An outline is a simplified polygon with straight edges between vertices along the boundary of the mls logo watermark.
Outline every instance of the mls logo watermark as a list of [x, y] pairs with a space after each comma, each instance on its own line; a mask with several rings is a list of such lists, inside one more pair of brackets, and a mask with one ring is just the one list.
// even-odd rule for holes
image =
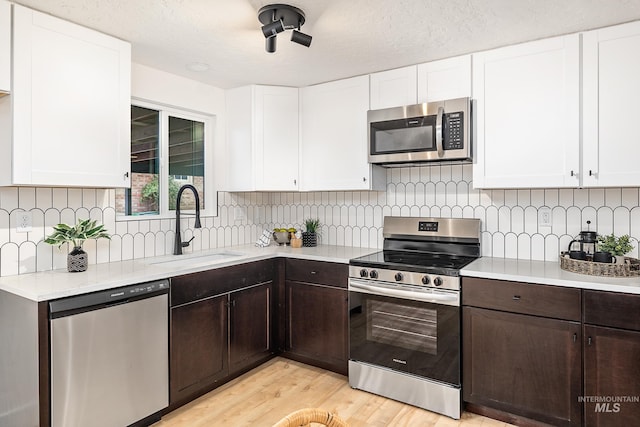
[[596, 403], [596, 404], [594, 412], [601, 413], [616, 413], [620, 412], [620, 403]]
[[624, 403], [640, 403], [640, 396], [578, 396], [578, 402], [589, 403], [595, 403], [594, 413], [619, 413], [622, 409]]

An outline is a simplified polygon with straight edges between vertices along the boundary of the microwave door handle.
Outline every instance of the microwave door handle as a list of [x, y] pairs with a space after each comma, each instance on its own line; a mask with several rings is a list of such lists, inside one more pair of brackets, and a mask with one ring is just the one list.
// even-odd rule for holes
[[436, 147], [439, 159], [444, 156], [443, 142], [443, 131], [444, 109], [441, 105], [438, 109], [436, 121]]

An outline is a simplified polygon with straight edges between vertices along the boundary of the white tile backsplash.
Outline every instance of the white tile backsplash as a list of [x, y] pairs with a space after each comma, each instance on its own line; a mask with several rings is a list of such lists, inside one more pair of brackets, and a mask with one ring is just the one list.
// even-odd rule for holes
[[[322, 242], [328, 244], [382, 247], [382, 218], [386, 215], [480, 218], [482, 222], [482, 253], [487, 256], [555, 261], [559, 254], [578, 233], [587, 227], [586, 221], [591, 220], [591, 229], [603, 234], [614, 232], [618, 235], [630, 233], [635, 249], [629, 256], [638, 256], [638, 241], [640, 237], [639, 188], [577, 189], [474, 190], [471, 180], [472, 166], [460, 164], [388, 169], [386, 192], [335, 192], [324, 198], [325, 193], [303, 193], [299, 199], [296, 193], [279, 193], [271, 198], [272, 222], [274, 226], [289, 226], [300, 227], [305, 218], [318, 216], [323, 224]], [[552, 213], [552, 227], [538, 226], [538, 209], [542, 207], [549, 207]]]
[[[185, 217], [183, 232], [186, 239], [195, 236], [192, 246], [184, 251], [218, 248], [232, 245], [253, 243], [265, 228], [293, 226], [300, 229], [305, 218], [318, 217], [322, 223], [321, 244], [382, 248], [382, 220], [385, 215], [478, 218], [482, 221], [482, 253], [486, 256], [540, 260], [556, 260], [558, 255], [590, 220], [592, 229], [601, 233], [630, 234], [635, 248], [630, 255], [637, 258], [640, 235], [640, 188], [483, 190], [473, 190], [471, 165], [460, 164], [387, 169], [387, 191], [256, 193], [219, 193], [218, 217], [204, 217], [201, 230], [193, 230], [193, 218]], [[165, 255], [173, 251], [175, 219], [159, 219], [117, 221], [115, 210], [115, 191], [99, 189], [32, 188], [0, 187], [0, 277], [66, 267], [66, 246], [59, 249], [46, 244], [42, 241], [59, 222], [73, 224], [80, 218], [91, 218], [102, 222], [112, 235], [111, 240], [87, 242], [85, 246], [92, 264]], [[33, 230], [28, 233], [16, 233], [14, 216], [23, 211], [30, 211], [33, 216]], [[553, 227], [538, 227], [538, 209], [543, 206], [551, 208]], [[235, 207], [241, 207], [246, 213], [243, 220], [235, 220]]]

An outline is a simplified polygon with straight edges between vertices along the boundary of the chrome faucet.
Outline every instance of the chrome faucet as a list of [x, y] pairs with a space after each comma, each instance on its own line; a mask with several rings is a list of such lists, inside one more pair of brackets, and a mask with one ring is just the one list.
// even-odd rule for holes
[[199, 196], [196, 188], [193, 185], [187, 184], [181, 187], [177, 193], [176, 208], [176, 228], [174, 250], [173, 255], [182, 255], [182, 247], [188, 247], [190, 243], [194, 238], [193, 236], [188, 242], [182, 242], [181, 238], [180, 215], [180, 211], [181, 197], [184, 190], [189, 189], [194, 193], [196, 207], [195, 208], [195, 221], [194, 228], [201, 228], [200, 215], [200, 205]]

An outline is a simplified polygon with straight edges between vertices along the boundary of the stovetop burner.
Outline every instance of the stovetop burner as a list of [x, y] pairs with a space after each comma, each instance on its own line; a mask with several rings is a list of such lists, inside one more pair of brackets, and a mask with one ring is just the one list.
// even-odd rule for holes
[[[383, 250], [369, 255], [350, 260], [350, 265], [357, 268], [351, 269], [359, 278], [378, 280], [382, 276], [374, 271], [372, 277], [367, 270], [386, 270], [385, 276], [393, 271], [399, 273], [397, 277], [402, 277], [402, 272], [418, 273], [442, 276], [459, 276], [459, 270], [480, 256], [480, 219], [403, 217], [386, 216], [384, 219], [383, 234], [384, 239]], [[394, 272], [394, 281], [405, 282], [396, 278]]]
[[350, 260], [350, 265], [372, 268], [379, 268], [392, 269], [406, 271], [457, 276], [459, 270], [477, 258], [478, 257], [462, 256], [447, 254], [432, 253], [405, 251], [390, 251], [386, 250]]

